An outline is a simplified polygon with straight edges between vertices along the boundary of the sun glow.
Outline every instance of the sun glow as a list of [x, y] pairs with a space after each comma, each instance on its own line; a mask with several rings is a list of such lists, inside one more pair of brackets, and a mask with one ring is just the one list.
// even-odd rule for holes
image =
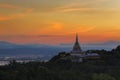
[[59, 44], [63, 42], [71, 43], [76, 32], [79, 34], [80, 40], [81, 42], [85, 43], [97, 41], [97, 42], [106, 41], [120, 41], [120, 14], [120, 1], [118, 0], [84, 0], [86, 1], [80, 0], [69, 0], [71, 1], [63, 0], [58, 1], [50, 0], [52, 1], [46, 0], [34, 0], [36, 1], [31, 0], [27, 0], [25, 1], [21, 0], [11, 1], [7, 0], [4, 0], [0, 1], [0, 40], [7, 41], [9, 41], [19, 43], [37, 43], [35, 42], [46, 44]]

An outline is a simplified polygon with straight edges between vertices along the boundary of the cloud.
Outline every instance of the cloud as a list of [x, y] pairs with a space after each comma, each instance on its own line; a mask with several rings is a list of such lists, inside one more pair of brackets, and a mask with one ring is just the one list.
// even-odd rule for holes
[[119, 33], [120, 31], [120, 27], [118, 26], [111, 26], [111, 29], [106, 31], [108, 32], [115, 33]]
[[62, 6], [57, 7], [56, 10], [56, 11], [61, 12], [77, 12], [75, 11], [80, 12], [86, 12], [95, 11], [99, 11], [99, 8], [95, 7], [97, 3], [98, 4], [102, 4], [101, 3], [109, 1], [110, 0], [92, 0], [88, 1], [87, 2], [85, 1], [75, 1], [71, 3], [68, 3]]
[[7, 17], [8, 16], [0, 16], [0, 21], [9, 20], [12, 18], [11, 16]]
[[85, 43], [88, 45], [118, 45], [120, 42], [120, 41], [104, 41], [106, 42], [102, 42], [90, 43]]
[[96, 9], [92, 8], [63, 8], [65, 9], [61, 9], [57, 12], [77, 12], [75, 11], [80, 12], [85, 12], [94, 11]]
[[[1, 1], [7, 4], [0, 4], [0, 7], [5, 8], [13, 8], [11, 9], [20, 8], [18, 6], [19, 6], [21, 7], [28, 8], [32, 8], [36, 9], [33, 11], [40, 12], [45, 12], [43, 13], [52, 12], [77, 12], [75, 11], [82, 12], [95, 11], [99, 9], [98, 5], [100, 4], [101, 5], [105, 6], [104, 3], [104, 2], [108, 2], [112, 0], [84, 0], [86, 1], [80, 0], [73, 0], [75, 1], [69, 0], [71, 1], [63, 0], [57, 1], [53, 0], [49, 1], [51, 0], [35, 0], [37, 1], [29, 0], [24, 1], [22, 0], [17, 0], [13, 1], [15, 0], [11, 1], [7, 0], [5, 1]], [[13, 5], [19, 5], [17, 6], [15, 6]], [[6, 3], [8, 2], [11, 4]]]
[[[7, 15], [0, 15], [0, 21], [2, 21], [14, 19], [25, 16], [27, 14], [33, 12], [34, 9], [32, 8], [25, 8], [21, 6], [16, 6], [9, 4], [0, 4], [0, 8], [8, 8], [6, 9], [10, 12], [7, 13]], [[9, 9], [14, 9], [10, 11], [9, 11]], [[6, 11], [6, 10], [5, 9], [5, 11]], [[17, 12], [16, 13], [16, 11], [17, 11]]]
[[33, 10], [33, 8], [29, 8], [31, 9], [25, 9], [24, 12], [15, 13], [8, 16], [0, 16], [0, 21], [2, 21], [14, 19], [22, 17], [32, 12]]
[[4, 8], [15, 9], [19, 7], [7, 4], [0, 4], [0, 8]]
[[83, 6], [86, 4], [78, 2], [73, 2], [75, 3], [69, 3], [62, 6], [56, 8], [56, 11], [61, 12], [77, 12], [75, 11], [83, 12], [97, 10], [95, 8], [85, 7]]
[[70, 32], [73, 33], [77, 32], [78, 33], [85, 33], [91, 31], [95, 29], [95, 27], [91, 26], [79, 26], [77, 27], [72, 29]]
[[93, 27], [89, 27], [85, 28], [79, 29], [80, 31], [78, 32], [88, 32], [93, 30], [95, 28]]
[[50, 34], [60, 34], [65, 31], [64, 28], [65, 25], [64, 24], [59, 22], [52, 21], [50, 22], [46, 22], [46, 26], [45, 24], [42, 28], [40, 26], [37, 31], [39, 35], [40, 34], [47, 34], [45, 33]]
[[[60, 12], [67, 12], [82, 11], [80, 12], [84, 11], [83, 12], [87, 11], [91, 11], [95, 10], [95, 8], [91, 8], [87, 5], [92, 5], [96, 3], [96, 1], [99, 2], [97, 1], [101, 1], [100, 0], [92, 1], [94, 0], [90, 1], [85, 2], [87, 1], [69, 1], [71, 2], [63, 1], [56, 1], [55, 0], [56, 4], [52, 4], [55, 2], [50, 2], [46, 0], [47, 1], [34, 1], [34, 2], [31, 0], [28, 2], [26, 0], [27, 5], [24, 5], [22, 1], [16, 1], [10, 4], [0, 4], [0, 7], [5, 8], [15, 9], [18, 8], [22, 7], [27, 8], [33, 8], [36, 10], [34, 11], [43, 12], [57, 12], [55, 11]], [[13, 5], [18, 5], [21, 7], [15, 6]], [[37, 2], [39, 3], [36, 3]], [[18, 4], [19, 3], [21, 4]]]
[[45, 35], [46, 34], [42, 35], [37, 34], [39, 35], [0, 35], [0, 38], [39, 38], [52, 37], [65, 37], [65, 35], [56, 35], [58, 34], [54, 35], [47, 34]]

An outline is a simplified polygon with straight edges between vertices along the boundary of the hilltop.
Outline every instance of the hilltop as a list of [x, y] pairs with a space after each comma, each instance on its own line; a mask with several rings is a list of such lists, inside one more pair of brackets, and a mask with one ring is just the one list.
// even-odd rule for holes
[[[14, 61], [10, 62], [10, 64], [5, 66], [1, 66], [0, 69], [0, 80], [120, 80], [120, 74], [119, 76], [120, 70], [120, 46], [118, 46], [118, 47], [110, 51], [100, 50], [92, 50], [90, 51], [97, 52], [101, 55], [101, 59], [99, 60], [92, 60], [85, 62], [81, 63], [65, 62], [53, 62], [59, 60], [61, 58], [60, 55], [64, 53], [59, 54], [54, 57], [48, 62], [37, 62], [21, 63], [17, 63]], [[64, 54], [68, 55], [70, 55], [65, 53]]]

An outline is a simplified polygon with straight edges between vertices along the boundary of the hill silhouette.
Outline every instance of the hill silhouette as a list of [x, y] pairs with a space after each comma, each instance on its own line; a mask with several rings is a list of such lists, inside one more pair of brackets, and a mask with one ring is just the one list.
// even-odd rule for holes
[[69, 61], [63, 62], [65, 61], [59, 61], [61, 57], [65, 56], [69, 56], [69, 54], [64, 52], [62, 52], [55, 56], [48, 62], [36, 62], [22, 63], [18, 63], [15, 61], [11, 61], [9, 65], [1, 66], [0, 67], [0, 80], [120, 80], [120, 46], [118, 46], [118, 47], [110, 51], [100, 50], [90, 50], [93, 52], [97, 52], [101, 55], [101, 59], [99, 60], [89, 60], [85, 62], [81, 63], [75, 63]]

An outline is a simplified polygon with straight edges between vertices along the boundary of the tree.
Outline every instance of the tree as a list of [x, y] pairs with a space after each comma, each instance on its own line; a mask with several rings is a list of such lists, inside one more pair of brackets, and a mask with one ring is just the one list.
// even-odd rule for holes
[[107, 74], [102, 73], [100, 74], [95, 74], [97, 73], [93, 74], [92, 79], [93, 80], [117, 80], [115, 78]]

